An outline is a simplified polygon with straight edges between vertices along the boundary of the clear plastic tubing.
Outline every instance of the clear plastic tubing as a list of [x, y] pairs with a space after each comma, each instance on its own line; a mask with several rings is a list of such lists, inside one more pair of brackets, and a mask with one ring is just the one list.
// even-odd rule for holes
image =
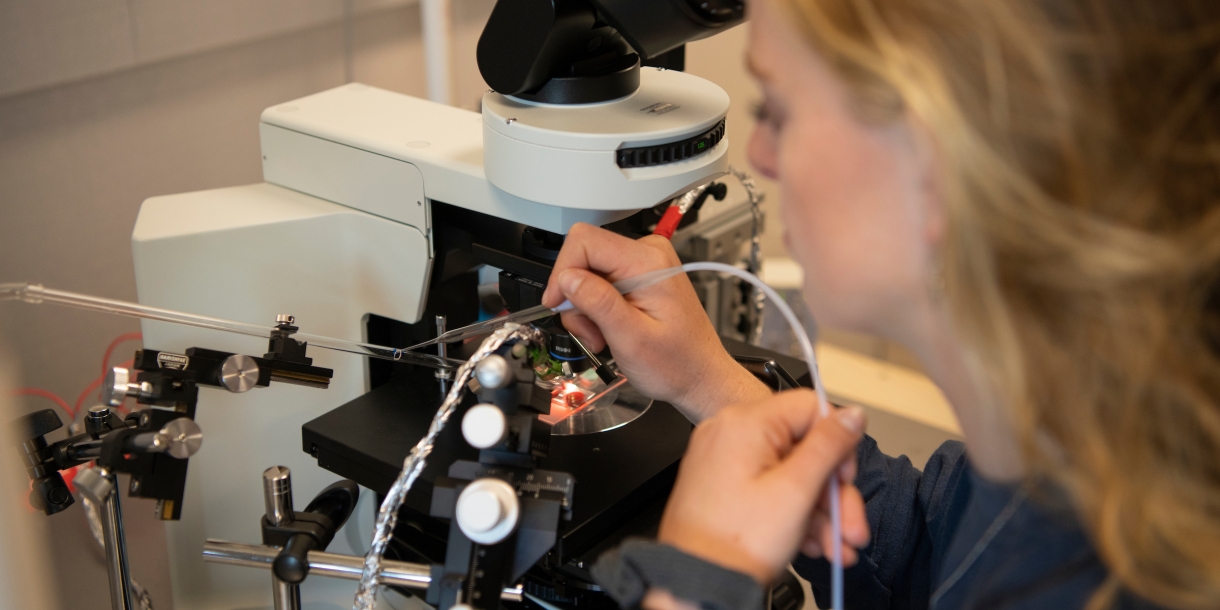
[[[89, 310], [135, 318], [161, 321], [269, 339], [274, 327], [223, 319], [81, 294], [45, 288], [39, 284], [17, 283], [0, 284], [0, 300], [19, 300], [30, 304], [53, 303]], [[413, 353], [407, 350], [357, 342], [307, 333], [298, 332], [293, 334], [293, 338], [317, 347], [382, 359], [404, 362], [437, 368], [456, 368], [464, 362], [428, 354]]]
[[[815, 352], [804, 328], [787, 302], [772, 288], [755, 275], [733, 266], [715, 262], [696, 262], [634, 277], [615, 284], [616, 288], [621, 284], [637, 280], [629, 289], [634, 290], [650, 285], [682, 272], [709, 271], [729, 274], [750, 283], [764, 293], [780, 311], [789, 324], [797, 339], [814, 383], [820, 419], [827, 419], [831, 413], [827, 395], [819, 373]], [[831, 562], [831, 610], [843, 610], [842, 526], [840, 504], [840, 483], [836, 473], [828, 483], [828, 492], [834, 541]]]

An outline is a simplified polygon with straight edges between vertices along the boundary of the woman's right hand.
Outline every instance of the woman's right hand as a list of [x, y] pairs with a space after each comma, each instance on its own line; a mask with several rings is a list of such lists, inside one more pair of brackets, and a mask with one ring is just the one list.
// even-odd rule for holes
[[617, 292], [611, 283], [641, 274], [682, 264], [669, 241], [654, 235], [635, 240], [583, 223], [573, 226], [558, 257], [543, 298], [543, 304], [554, 308], [567, 298], [577, 309], [562, 314], [563, 325], [594, 352], [608, 344], [620, 369], [638, 390], [653, 398], [669, 402], [696, 423], [730, 404], [762, 399], [771, 393], [765, 386], [731, 358], [722, 345], [685, 273], [623, 296]]

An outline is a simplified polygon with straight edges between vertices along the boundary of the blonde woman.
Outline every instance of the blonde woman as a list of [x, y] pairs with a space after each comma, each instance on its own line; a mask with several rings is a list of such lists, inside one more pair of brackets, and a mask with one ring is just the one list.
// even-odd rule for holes
[[946, 443], [920, 473], [904, 458], [887, 457], [865, 436], [860, 412], [846, 408], [827, 421], [814, 421], [814, 398], [806, 392], [772, 396], [725, 355], [683, 277], [621, 298], [607, 283], [678, 262], [668, 243], [656, 237], [633, 241], [588, 226], [574, 229], [558, 260], [545, 301], [573, 300], [581, 314], [565, 314], [564, 323], [595, 349], [607, 343], [640, 388], [675, 405], [698, 425], [655, 544], [632, 543], [605, 556], [594, 573], [622, 605], [757, 607], [764, 584], [792, 561], [825, 602], [825, 554], [832, 549], [821, 490], [835, 468], [853, 483], [842, 494], [848, 562], [846, 601], [850, 608], [1220, 608], [1220, 3], [1213, 0], [757, 0], [751, 4], [749, 64], [765, 94], [749, 150], [755, 169], [777, 181], [788, 250], [805, 269], [804, 297], [821, 323], [882, 336], [911, 348], [958, 412], [966, 444]]

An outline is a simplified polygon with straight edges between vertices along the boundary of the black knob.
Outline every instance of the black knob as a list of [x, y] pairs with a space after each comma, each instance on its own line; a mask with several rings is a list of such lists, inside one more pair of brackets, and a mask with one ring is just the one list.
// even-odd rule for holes
[[13, 428], [19, 435], [20, 440], [24, 441], [41, 437], [64, 426], [55, 410], [49, 409], [39, 410], [17, 418], [13, 423]]
[[61, 512], [69, 507], [74, 503], [74, 499], [59, 471], [54, 471], [33, 481], [29, 498], [30, 504], [35, 508], [42, 511], [49, 516]]
[[273, 562], [273, 570], [277, 578], [290, 584], [298, 584], [304, 581], [309, 572], [308, 552], [316, 548], [317, 542], [312, 536], [305, 534], [299, 534], [291, 537]]

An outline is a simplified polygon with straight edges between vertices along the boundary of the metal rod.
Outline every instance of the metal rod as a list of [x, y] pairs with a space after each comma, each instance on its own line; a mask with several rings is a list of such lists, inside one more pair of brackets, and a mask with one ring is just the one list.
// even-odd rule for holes
[[275, 576], [273, 571], [272, 575], [273, 589], [273, 604], [274, 610], [300, 610], [301, 606], [300, 585], [290, 584], [281, 580]]
[[[451, 372], [443, 369], [439, 369], [434, 373], [438, 381], [442, 398], [448, 394], [448, 384], [451, 377]], [[443, 315], [436, 315], [435, 319], [437, 334], [438, 337], [443, 336], [447, 329], [447, 316]], [[437, 355], [443, 358], [447, 358], [447, 344], [443, 342], [437, 344]]]
[[101, 518], [103, 529], [103, 540], [106, 554], [108, 577], [111, 596], [111, 605], [113, 610], [131, 610], [133, 606], [130, 585], [130, 578], [120, 502], [116, 476], [105, 469], [99, 469], [99, 474], [109, 480], [111, 484], [110, 492], [101, 506]]
[[[208, 539], [204, 544], [203, 559], [208, 562], [270, 570], [275, 558], [279, 552], [279, 548], [256, 545], [251, 545]], [[350, 580], [360, 580], [365, 558], [310, 550], [308, 554], [311, 576], [322, 576]], [[378, 579], [379, 584], [424, 590], [431, 584], [431, 569], [428, 565], [389, 560], [384, 560]], [[518, 602], [522, 601], [522, 589], [517, 587], [503, 589], [500, 599]]]
[[290, 469], [283, 466], [274, 466], [264, 471], [263, 476], [263, 485], [265, 505], [265, 514], [268, 522], [276, 526], [281, 526], [292, 522], [294, 518], [294, 508], [292, 495], [291, 476]]
[[[294, 508], [290, 469], [284, 466], [272, 466], [263, 472], [263, 486], [265, 506], [265, 518], [268, 523], [277, 526], [289, 525], [294, 519]], [[277, 577], [273, 569], [272, 574], [273, 606], [275, 610], [301, 610], [300, 585], [286, 582]]]

